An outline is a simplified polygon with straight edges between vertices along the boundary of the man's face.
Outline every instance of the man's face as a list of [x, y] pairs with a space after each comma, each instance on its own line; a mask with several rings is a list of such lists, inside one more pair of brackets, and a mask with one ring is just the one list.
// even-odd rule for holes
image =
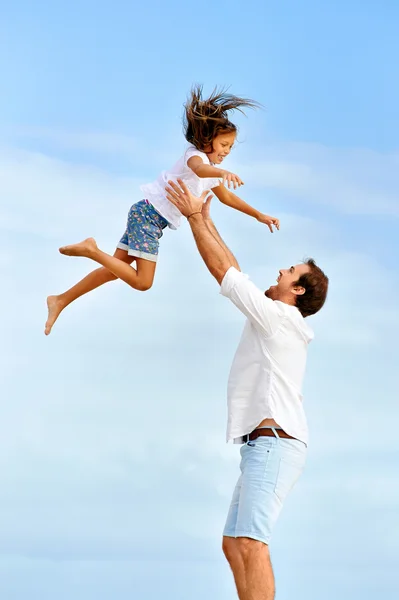
[[279, 271], [279, 275], [277, 279], [277, 284], [270, 287], [265, 293], [267, 297], [273, 300], [279, 300], [285, 302], [292, 303], [289, 301], [295, 298], [293, 297], [299, 293], [303, 293], [303, 288], [296, 291], [294, 284], [299, 278], [310, 270], [310, 267], [306, 264], [298, 264], [300, 265], [292, 266], [287, 269], [282, 269]]

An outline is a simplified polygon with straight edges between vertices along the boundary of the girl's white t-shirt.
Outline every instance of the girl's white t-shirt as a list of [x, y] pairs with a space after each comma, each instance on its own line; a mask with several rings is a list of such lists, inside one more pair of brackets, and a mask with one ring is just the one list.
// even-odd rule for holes
[[150, 202], [158, 213], [162, 215], [168, 222], [168, 226], [173, 229], [177, 229], [180, 225], [181, 213], [166, 197], [165, 189], [167, 182], [171, 180], [175, 182], [179, 179], [183, 180], [194, 196], [199, 197], [205, 191], [218, 187], [221, 181], [217, 178], [199, 178], [187, 165], [187, 161], [193, 156], [198, 156], [203, 160], [204, 164], [211, 164], [207, 155], [190, 144], [184, 154], [169, 171], [163, 171], [159, 176], [155, 182], [140, 186], [141, 191], [144, 193], [144, 198]]

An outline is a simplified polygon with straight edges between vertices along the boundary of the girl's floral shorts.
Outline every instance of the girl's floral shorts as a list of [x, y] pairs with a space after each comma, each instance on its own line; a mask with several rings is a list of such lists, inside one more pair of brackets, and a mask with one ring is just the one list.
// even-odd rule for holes
[[132, 206], [128, 214], [126, 230], [117, 246], [119, 248], [127, 251], [129, 255], [156, 262], [158, 256], [159, 240], [163, 234], [163, 229], [169, 224], [154, 208], [147, 200], [142, 200]]

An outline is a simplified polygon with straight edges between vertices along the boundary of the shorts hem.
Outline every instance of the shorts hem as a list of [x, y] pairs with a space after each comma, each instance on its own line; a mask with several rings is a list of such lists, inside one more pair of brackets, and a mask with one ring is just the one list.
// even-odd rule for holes
[[238, 538], [243, 537], [259, 541], [267, 545], [269, 545], [270, 539], [271, 536], [267, 537], [254, 533], [242, 531], [238, 532], [235, 532], [233, 536], [233, 534], [223, 534], [227, 537], [231, 537]]
[[223, 532], [223, 536], [227, 537], [231, 537], [235, 538], [236, 537], [235, 532], [231, 532], [227, 530], [224, 530]]
[[117, 248], [120, 249], [125, 250], [127, 253], [129, 249], [129, 246], [128, 245], [121, 242], [120, 241], [117, 245]]
[[120, 242], [119, 244], [118, 242], [117, 248], [127, 251], [128, 255], [131, 256], [144, 259], [153, 262], [157, 262], [158, 256], [138, 250], [130, 249], [128, 245]]

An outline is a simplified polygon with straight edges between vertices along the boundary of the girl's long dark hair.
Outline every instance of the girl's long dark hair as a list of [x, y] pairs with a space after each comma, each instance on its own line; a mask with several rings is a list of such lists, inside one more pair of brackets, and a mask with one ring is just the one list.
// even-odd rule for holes
[[185, 105], [185, 112], [183, 121], [184, 133], [186, 140], [195, 146], [198, 150], [207, 151], [212, 148], [212, 141], [219, 134], [223, 132], [236, 132], [237, 128], [228, 118], [228, 113], [233, 110], [238, 110], [244, 114], [243, 108], [258, 108], [260, 105], [255, 101], [230, 94], [223, 89], [215, 88], [209, 98], [203, 99], [202, 95], [203, 89], [201, 85], [196, 85], [192, 89], [188, 100]]

